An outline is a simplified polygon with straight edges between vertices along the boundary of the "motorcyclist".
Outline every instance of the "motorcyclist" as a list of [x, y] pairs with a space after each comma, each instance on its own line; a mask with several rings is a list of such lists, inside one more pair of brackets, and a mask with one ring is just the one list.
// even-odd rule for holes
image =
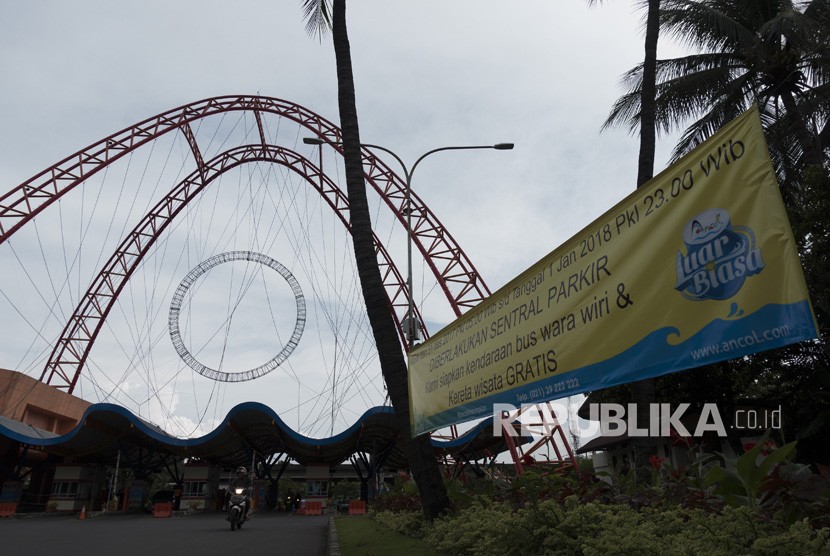
[[247, 472], [247, 469], [243, 466], [241, 466], [236, 469], [236, 478], [231, 479], [230, 486], [226, 499], [226, 507], [229, 502], [231, 494], [235, 489], [240, 488], [246, 489], [246, 501], [243, 519], [247, 520], [251, 504], [250, 495], [250, 490], [252, 486], [252, 481]]

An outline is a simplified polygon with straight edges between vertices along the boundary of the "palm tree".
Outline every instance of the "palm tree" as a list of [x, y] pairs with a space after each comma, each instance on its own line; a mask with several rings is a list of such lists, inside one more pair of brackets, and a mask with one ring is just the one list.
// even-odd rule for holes
[[[685, 57], [658, 61], [656, 97], [657, 128], [668, 132], [690, 118], [698, 118], [686, 129], [673, 154], [675, 159], [688, 152], [754, 103], [758, 103], [774, 160], [783, 177], [782, 184], [798, 180], [797, 170], [806, 166], [822, 167], [824, 149], [828, 148], [830, 101], [830, 0], [815, 0], [799, 5], [787, 0], [664, 0], [660, 18], [661, 28], [700, 52]], [[638, 66], [625, 75], [630, 91], [617, 101], [605, 125], [627, 124], [635, 129], [640, 118], [640, 91], [646, 87], [643, 66]]]
[[[826, 182], [830, 160], [826, 154], [830, 144], [830, 0], [813, 0], [795, 5], [792, 0], [663, 0], [661, 27], [700, 52], [685, 57], [657, 61], [657, 127], [668, 132], [688, 119], [696, 118], [682, 136], [673, 153], [675, 160], [695, 147], [754, 103], [758, 104], [771, 156], [781, 185], [783, 198], [794, 223], [815, 222], [805, 217], [819, 184]], [[640, 90], [645, 88], [642, 66], [631, 69], [626, 78], [631, 90], [615, 103], [605, 125], [626, 124], [635, 129], [639, 118]], [[801, 244], [821, 231], [800, 227]], [[817, 305], [820, 315], [830, 315], [830, 307]], [[822, 284], [810, 283], [810, 292], [818, 292]], [[824, 346], [830, 357], [830, 343]]]
[[402, 447], [419, 490], [424, 515], [430, 520], [444, 512], [450, 505], [437, 459], [428, 435], [411, 436], [407, 370], [406, 362], [394, 322], [391, 307], [383, 285], [372, 238], [372, 228], [364, 180], [357, 111], [355, 101], [355, 91], [346, 21], [346, 0], [303, 0], [307, 32], [320, 38], [330, 27], [335, 51], [338, 88], [338, 97], [351, 228], [357, 269], [370, 323], [378, 351], [381, 368], [395, 413], [398, 429], [398, 440]]
[[[812, 354], [809, 367], [814, 377], [827, 372], [828, 351], [828, 288], [826, 284], [826, 251], [821, 248], [827, 241], [826, 210], [822, 217], [815, 214], [817, 206], [826, 207], [827, 159], [825, 154], [830, 142], [830, 0], [815, 0], [795, 5], [792, 0], [663, 0], [660, 17], [661, 29], [690, 46], [699, 53], [670, 60], [657, 60], [656, 129], [668, 132], [693, 119], [672, 154], [675, 160], [694, 148], [754, 103], [758, 103], [767, 141], [801, 250], [809, 287], [823, 337], [824, 354], [815, 354], [815, 346], [800, 346]], [[646, 89], [645, 67], [641, 65], [625, 74], [629, 91], [616, 102], [605, 125], [625, 124], [636, 130], [640, 119], [641, 91]], [[776, 353], [778, 369], [793, 366], [791, 351], [783, 350]]]
[[[640, 143], [637, 184], [638, 189], [653, 177], [656, 145], [656, 69], [659, 26], [660, 0], [646, 0], [647, 10], [645, 30], [645, 56], [643, 64], [643, 83], [640, 102]], [[638, 407], [638, 427], [643, 428], [648, 424], [647, 407], [656, 400], [656, 383], [654, 379], [639, 380], [633, 384], [634, 400]], [[633, 441], [633, 458], [640, 478], [647, 481], [646, 472], [649, 457], [656, 453], [656, 447], [646, 438], [641, 441]]]
[[[656, 80], [657, 48], [659, 37], [660, 0], [641, 0], [641, 4], [646, 7], [645, 33], [644, 47], [645, 51], [643, 64], [639, 66], [642, 70], [641, 86], [637, 92], [638, 98], [638, 121], [640, 133], [640, 144], [638, 162], [637, 187], [642, 186], [653, 177], [656, 145]], [[648, 425], [648, 414], [646, 409], [650, 403], [655, 402], [656, 390], [654, 379], [646, 379], [633, 383], [633, 401], [638, 404], [638, 427], [645, 429]], [[641, 470], [647, 469], [649, 456], [656, 451], [647, 438], [633, 440], [633, 455], [635, 466]], [[602, 0], [588, 0], [590, 6]]]
[[[645, 34], [644, 46], [645, 50], [644, 62], [637, 67], [641, 69], [641, 87], [635, 92], [638, 98], [637, 109], [637, 123], [640, 133], [640, 147], [638, 161], [638, 168], [637, 187], [641, 186], [653, 177], [654, 160], [656, 147], [656, 78], [657, 48], [659, 37], [660, 0], [640, 0], [641, 4], [646, 7]], [[602, 0], [588, 0], [589, 6], [602, 2]]]

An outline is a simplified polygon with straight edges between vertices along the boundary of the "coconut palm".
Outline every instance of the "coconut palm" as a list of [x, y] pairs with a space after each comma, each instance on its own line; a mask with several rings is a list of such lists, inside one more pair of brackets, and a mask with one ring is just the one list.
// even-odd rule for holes
[[[814, 202], [815, 184], [826, 182], [830, 133], [830, 0], [817, 0], [796, 4], [789, 0], [662, 0], [661, 28], [700, 52], [685, 57], [657, 61], [657, 129], [668, 131], [693, 118], [672, 155], [676, 159], [695, 147], [754, 103], [758, 104], [771, 156], [779, 178], [785, 203], [795, 222], [807, 222], [803, 215]], [[643, 69], [638, 66], [625, 75], [631, 89], [614, 106], [605, 125], [624, 123], [635, 129], [638, 121]], [[799, 243], [816, 235], [818, 229], [800, 229]], [[818, 307], [823, 314], [830, 314], [830, 307]], [[811, 283], [809, 288], [816, 293], [819, 284]]]
[[[659, 37], [660, 0], [641, 0], [641, 4], [646, 8], [644, 50], [644, 60], [641, 66], [641, 85], [638, 91], [638, 121], [640, 136], [640, 146], [638, 160], [637, 188], [650, 180], [654, 174], [654, 162], [656, 146], [656, 80], [657, 48]], [[654, 379], [646, 379], [633, 383], [633, 399], [638, 405], [638, 427], [643, 428], [648, 427], [648, 416], [646, 408], [655, 401], [656, 388]], [[653, 455], [655, 450], [649, 439], [644, 438], [633, 441], [633, 456], [636, 467], [640, 470], [647, 469], [649, 456]], [[588, 0], [589, 6], [603, 0]]]
[[[656, 78], [657, 48], [659, 37], [659, 26], [660, 0], [640, 0], [640, 4], [646, 8], [644, 49], [645, 54], [643, 63], [637, 67], [640, 69], [640, 86], [636, 92], [638, 98], [636, 120], [636, 126], [640, 132], [640, 147], [638, 161], [638, 168], [637, 187], [642, 185], [653, 177], [653, 173], [656, 144], [656, 105], [655, 101], [656, 93]], [[588, 0], [588, 5], [595, 5], [603, 0]]]
[[[690, 119], [697, 118], [686, 130], [672, 154], [675, 159], [692, 149], [754, 103], [758, 103], [769, 143], [783, 182], [797, 180], [796, 170], [805, 166], [821, 167], [824, 149], [828, 147], [830, 99], [830, 0], [818, 0], [796, 5], [790, 0], [663, 0], [660, 18], [661, 29], [699, 52], [685, 57], [657, 61], [657, 130], [670, 131]], [[630, 90], [616, 102], [605, 125], [627, 124], [635, 130], [640, 119], [640, 92], [644, 87], [644, 66], [638, 66], [625, 75]]]
[[[793, 219], [795, 231], [823, 338], [824, 354], [813, 344], [796, 347], [812, 354], [808, 366], [814, 377], [827, 372], [828, 350], [828, 289], [826, 285], [826, 251], [820, 247], [827, 242], [826, 209], [822, 216], [816, 214], [817, 207], [826, 207], [827, 159], [826, 150], [830, 145], [830, 81], [830, 0], [817, 0], [796, 4], [789, 0], [663, 0], [660, 19], [661, 29], [692, 48], [697, 53], [674, 59], [657, 61], [657, 131], [671, 131], [692, 120], [673, 152], [674, 160], [688, 152], [755, 103], [759, 106], [762, 123], [787, 207]], [[625, 75], [629, 91], [615, 103], [605, 126], [624, 124], [636, 131], [640, 118], [640, 93], [645, 87], [643, 66], [638, 66]], [[776, 369], [793, 366], [792, 350], [776, 351]], [[819, 425], [809, 425], [811, 431], [819, 430]], [[678, 380], [685, 377], [679, 376], [662, 380]], [[763, 357], [755, 356], [752, 361], [763, 361]]]
[[660, 0], [646, 0], [647, 11], [645, 29], [645, 56], [643, 64], [643, 85], [641, 89], [640, 146], [637, 187], [639, 187], [652, 178], [654, 173], [654, 161], [656, 145], [656, 75], [657, 49], [659, 33]]
[[449, 500], [435, 454], [427, 434], [412, 438], [410, 433], [407, 367], [380, 272], [372, 239], [372, 230], [363, 172], [358, 121], [355, 99], [355, 91], [346, 21], [346, 0], [302, 0], [307, 32], [320, 38], [330, 29], [335, 53], [338, 88], [338, 97], [351, 228], [357, 269], [370, 323], [378, 351], [381, 368], [395, 413], [398, 427], [398, 440], [402, 447], [419, 490], [424, 514], [430, 520], [449, 507]]

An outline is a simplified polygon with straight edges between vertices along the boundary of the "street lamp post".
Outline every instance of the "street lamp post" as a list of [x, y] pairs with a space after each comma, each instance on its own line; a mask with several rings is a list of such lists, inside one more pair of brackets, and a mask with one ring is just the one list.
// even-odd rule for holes
[[[405, 182], [405, 201], [407, 236], [407, 273], [408, 305], [405, 332], [405, 336], [410, 349], [415, 341], [419, 340], [417, 327], [414, 317], [412, 253], [412, 246], [413, 232], [412, 225], [411, 192], [412, 176], [419, 163], [427, 157], [435, 153], [443, 151], [456, 150], [491, 149], [500, 150], [510, 150], [514, 148], [514, 143], [499, 143], [491, 145], [447, 146], [433, 149], [421, 155], [414, 163], [410, 170], [398, 155], [389, 149], [380, 145], [361, 143], [361, 147], [380, 150], [393, 156], [401, 166], [404, 172]], [[316, 137], [305, 137], [303, 143], [313, 145], [323, 145], [326, 141]]]

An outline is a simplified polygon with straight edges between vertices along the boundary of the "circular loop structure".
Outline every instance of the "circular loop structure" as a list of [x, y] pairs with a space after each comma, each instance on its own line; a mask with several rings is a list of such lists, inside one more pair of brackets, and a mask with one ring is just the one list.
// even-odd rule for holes
[[[183, 361], [199, 374], [217, 381], [228, 382], [241, 382], [255, 379], [272, 371], [284, 362], [295, 349], [303, 332], [306, 319], [306, 311], [305, 300], [299, 284], [289, 270], [277, 261], [263, 254], [247, 251], [232, 251], [216, 255], [204, 261], [191, 270], [180, 283], [171, 301], [168, 324], [171, 339], [175, 349]], [[283, 277], [292, 289], [296, 303], [297, 315], [294, 329], [288, 342], [276, 356], [264, 364], [249, 370], [237, 372], [226, 372], [208, 367], [196, 360], [182, 342], [179, 326], [179, 316], [182, 302], [187, 291], [197, 278], [212, 268], [221, 264], [241, 260], [258, 263], [273, 269]]]

